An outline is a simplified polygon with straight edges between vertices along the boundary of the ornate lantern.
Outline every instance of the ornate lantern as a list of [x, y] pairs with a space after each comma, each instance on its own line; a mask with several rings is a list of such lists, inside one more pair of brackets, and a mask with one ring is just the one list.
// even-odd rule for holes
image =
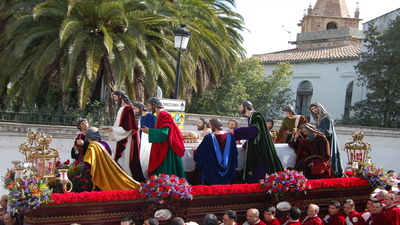
[[52, 136], [50, 135], [41, 134], [37, 136], [37, 140], [38, 146], [33, 149], [28, 159], [33, 165], [35, 170], [34, 173], [42, 178], [47, 178], [54, 177], [55, 167], [56, 162], [60, 159], [59, 156], [59, 151], [55, 148], [49, 146], [52, 140]]
[[21, 143], [19, 152], [23, 155], [24, 161], [24, 163], [30, 163], [29, 161], [29, 157], [32, 151], [34, 151], [37, 146], [38, 148], [37, 137], [41, 135], [41, 133], [39, 132], [31, 131], [27, 133], [28, 138], [28, 142], [22, 144]]
[[368, 154], [371, 150], [370, 144], [362, 141], [364, 137], [364, 132], [358, 131], [356, 131], [352, 133], [353, 140], [354, 141], [345, 143], [345, 147], [344, 151], [348, 152], [347, 153], [348, 159], [348, 163], [353, 170], [357, 170], [358, 169], [358, 165], [361, 164], [369, 163], [369, 159]]

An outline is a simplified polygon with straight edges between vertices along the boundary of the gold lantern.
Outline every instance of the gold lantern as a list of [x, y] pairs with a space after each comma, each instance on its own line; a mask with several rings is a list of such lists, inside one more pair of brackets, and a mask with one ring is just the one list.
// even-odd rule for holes
[[37, 146], [38, 148], [37, 137], [42, 134], [39, 132], [31, 131], [27, 133], [28, 138], [28, 142], [24, 143], [20, 145], [19, 152], [23, 155], [24, 161], [24, 163], [32, 163], [30, 162], [29, 161], [29, 157], [32, 151], [34, 151]]
[[55, 166], [56, 162], [60, 159], [59, 156], [59, 151], [55, 148], [49, 146], [52, 140], [52, 136], [50, 135], [41, 134], [37, 136], [37, 140], [38, 146], [35, 147], [31, 152], [28, 159], [33, 165], [35, 170], [34, 173], [38, 176], [42, 178], [48, 178], [55, 177]]
[[364, 164], [369, 163], [369, 159], [368, 154], [371, 150], [370, 144], [367, 142], [363, 142], [364, 135], [365, 137], [364, 132], [358, 131], [356, 131], [352, 133], [353, 140], [354, 141], [345, 143], [345, 147], [344, 151], [346, 151], [347, 152], [349, 168], [353, 169], [353, 171], [354, 171], [358, 170], [359, 166], [359, 164]]

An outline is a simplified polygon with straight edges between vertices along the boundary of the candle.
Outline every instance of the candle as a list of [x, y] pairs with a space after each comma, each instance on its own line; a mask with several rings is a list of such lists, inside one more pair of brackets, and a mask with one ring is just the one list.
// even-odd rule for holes
[[352, 169], [358, 169], [358, 162], [353, 162], [352, 167]]
[[43, 176], [43, 162], [39, 160], [37, 161], [38, 173], [40, 176]]

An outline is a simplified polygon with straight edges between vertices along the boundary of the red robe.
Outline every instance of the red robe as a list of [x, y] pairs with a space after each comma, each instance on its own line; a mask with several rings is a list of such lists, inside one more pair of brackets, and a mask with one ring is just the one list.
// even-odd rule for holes
[[[123, 128], [126, 131], [132, 130], [131, 135], [132, 137], [131, 146], [129, 146], [130, 154], [130, 163], [129, 165], [131, 170], [132, 176], [135, 180], [141, 182], [145, 181], [142, 171], [139, 156], [139, 145], [138, 126], [136, 120], [135, 114], [131, 105], [126, 105], [123, 110], [119, 123], [119, 126]], [[116, 150], [114, 160], [118, 162], [118, 159], [121, 157], [122, 153], [128, 147], [126, 146], [128, 139], [126, 138], [121, 140], [116, 143]]]
[[271, 221], [267, 222], [266, 221], [266, 225], [280, 225], [279, 220], [278, 222], [277, 218], [272, 219]]
[[149, 176], [151, 176], [151, 173], [155, 170], [161, 165], [165, 158], [168, 152], [169, 146], [173, 151], [174, 153], [180, 157], [183, 157], [185, 150], [183, 141], [184, 139], [181, 131], [169, 113], [165, 111], [161, 111], [157, 116], [156, 123], [154, 129], [159, 129], [165, 127], [169, 127], [168, 137], [166, 141], [157, 143], [152, 143], [148, 172]]
[[346, 220], [345, 219], [342, 215], [338, 213], [338, 214], [332, 216], [333, 215], [329, 215], [330, 217], [327, 219], [323, 218], [324, 224], [337, 225], [344, 225], [346, 224]]
[[[294, 140], [289, 143], [289, 146], [293, 148], [295, 152], [297, 157], [296, 159], [295, 170], [302, 171], [304, 172], [305, 176], [309, 179], [329, 178], [333, 177], [332, 170], [329, 160], [330, 158], [330, 148], [329, 143], [325, 136], [320, 134], [317, 134], [312, 142], [307, 139], [299, 139], [295, 141]], [[311, 163], [315, 165], [311, 168], [307, 167]]]
[[350, 212], [348, 216], [346, 213], [341, 214], [343, 215], [343, 217], [347, 220], [345, 221], [349, 221], [354, 225], [362, 225], [366, 224], [364, 219], [361, 214], [354, 210]]
[[316, 216], [312, 218], [306, 218], [305, 221], [304, 219], [302, 224], [305, 225], [324, 225], [324, 222], [317, 216]]
[[288, 222], [284, 225], [301, 225], [301, 222], [299, 221], [292, 221], [294, 222], [290, 221], [286, 221]]
[[400, 225], [400, 209], [396, 206], [398, 205], [393, 204], [392, 206], [386, 208], [386, 207], [383, 208], [382, 213], [383, 213], [387, 216], [386, 217], [390, 218], [393, 222], [392, 224], [395, 225]]
[[366, 224], [371, 225], [393, 225], [392, 220], [387, 217], [386, 216], [382, 211], [381, 213], [377, 214], [372, 214], [368, 220], [367, 219]]

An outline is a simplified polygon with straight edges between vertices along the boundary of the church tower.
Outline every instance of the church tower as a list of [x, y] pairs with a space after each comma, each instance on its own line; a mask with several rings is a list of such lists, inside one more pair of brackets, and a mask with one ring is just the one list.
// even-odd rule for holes
[[327, 47], [331, 47], [355, 45], [360, 45], [362, 35], [362, 31], [358, 29], [360, 20], [359, 17], [359, 9], [357, 8], [353, 18], [350, 17], [345, 1], [346, 0], [318, 0], [313, 9], [311, 3], [303, 18], [298, 25], [301, 26], [301, 33], [297, 33], [297, 40], [292, 44], [297, 44], [297, 49], [305, 49]]

